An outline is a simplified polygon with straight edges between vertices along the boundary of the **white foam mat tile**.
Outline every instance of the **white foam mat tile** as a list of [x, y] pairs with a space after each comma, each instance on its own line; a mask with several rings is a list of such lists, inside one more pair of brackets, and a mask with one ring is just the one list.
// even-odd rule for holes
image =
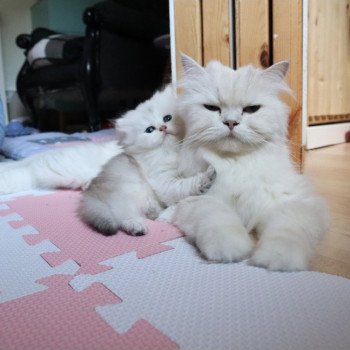
[[24, 191], [3, 195], [5, 194], [0, 194], [0, 201], [3, 202], [11, 201], [21, 197], [30, 196], [28, 195], [35, 196], [44, 196], [50, 194], [54, 192], [53, 190], [26, 190], [28, 191]]
[[135, 253], [129, 253], [103, 262], [114, 268], [98, 275], [82, 275], [75, 277], [71, 284], [76, 290], [81, 290], [96, 282], [101, 282], [123, 300], [119, 304], [97, 308], [98, 313], [118, 332], [126, 332], [137, 320], [145, 319], [178, 344], [181, 349], [196, 350], [230, 349], [239, 350], [273, 349], [292, 350], [350, 350], [350, 280], [335, 276], [313, 272], [282, 273], [249, 266], [245, 262], [237, 264], [224, 264], [208, 263], [198, 256], [194, 249], [183, 237], [167, 243], [175, 249], [138, 260]]
[[9, 213], [6, 215], [8, 207], [5, 203], [0, 205], [0, 303], [12, 300], [38, 292], [46, 289], [48, 287], [35, 283], [38, 279], [56, 274], [74, 274], [80, 268], [74, 261], [70, 260], [59, 266], [53, 268], [39, 255], [45, 252], [53, 252], [60, 250], [49, 241], [44, 241], [40, 244], [36, 246], [29, 246], [23, 239], [23, 235], [39, 233], [34, 228], [29, 225], [22, 226], [16, 228], [12, 226], [13, 223], [22, 221], [22, 217], [15, 213]]

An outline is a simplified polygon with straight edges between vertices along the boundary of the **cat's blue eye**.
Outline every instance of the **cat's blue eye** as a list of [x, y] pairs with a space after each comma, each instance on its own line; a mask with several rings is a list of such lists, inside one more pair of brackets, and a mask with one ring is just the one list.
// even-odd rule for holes
[[165, 122], [169, 122], [172, 118], [172, 116], [171, 115], [167, 115], [163, 117], [163, 121]]
[[207, 110], [212, 111], [217, 111], [217, 112], [221, 113], [221, 108], [217, 106], [213, 105], [209, 105], [205, 104], [203, 105]]
[[246, 113], [252, 114], [253, 113], [257, 112], [261, 107], [261, 105], [254, 105], [250, 106], [247, 106], [243, 108], [243, 112]]
[[148, 127], [145, 131], [147, 133], [152, 133], [156, 128], [153, 126]]

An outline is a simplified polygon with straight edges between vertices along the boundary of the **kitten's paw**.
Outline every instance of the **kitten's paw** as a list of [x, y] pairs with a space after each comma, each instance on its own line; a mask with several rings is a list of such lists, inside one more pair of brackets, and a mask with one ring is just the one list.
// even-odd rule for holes
[[201, 179], [200, 178], [199, 189], [198, 187], [199, 194], [202, 194], [208, 191], [214, 181], [216, 177], [216, 172], [215, 168], [211, 165], [209, 165], [208, 169], [203, 173]]
[[298, 271], [307, 269], [308, 258], [304, 247], [292, 240], [282, 237], [267, 238], [259, 244], [250, 261], [252, 265], [263, 267], [275, 271]]
[[212, 261], [223, 262], [229, 262], [240, 261], [248, 257], [253, 248], [253, 243], [247, 232], [236, 233], [231, 231], [229, 232], [221, 232], [213, 233], [205, 235], [201, 235], [197, 238], [196, 243], [198, 248], [202, 254], [205, 258]]
[[123, 220], [121, 224], [120, 229], [133, 236], [142, 236], [148, 233], [148, 228], [146, 224], [145, 223], [143, 218], [128, 218], [130, 219]]

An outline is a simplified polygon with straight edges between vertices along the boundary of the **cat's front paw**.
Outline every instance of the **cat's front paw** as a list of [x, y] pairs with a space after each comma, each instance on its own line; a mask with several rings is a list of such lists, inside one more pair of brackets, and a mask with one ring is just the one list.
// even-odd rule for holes
[[275, 237], [273, 238], [267, 238], [258, 245], [257, 248], [250, 261], [251, 264], [257, 266], [266, 268], [275, 271], [295, 271], [306, 270], [308, 261], [306, 249], [296, 242], [287, 238], [281, 237]]
[[203, 173], [202, 174], [199, 185], [199, 194], [202, 194], [208, 191], [214, 181], [216, 177], [216, 172], [215, 168], [211, 165], [209, 165], [207, 170]]
[[202, 255], [207, 259], [212, 261], [221, 262], [228, 262], [241, 261], [249, 256], [253, 248], [253, 243], [248, 233], [244, 232], [237, 233], [230, 231], [226, 232], [222, 231], [220, 232], [203, 234], [197, 237], [196, 244]]
[[133, 236], [142, 236], [148, 233], [148, 228], [143, 218], [130, 218], [122, 221], [120, 228], [127, 233]]

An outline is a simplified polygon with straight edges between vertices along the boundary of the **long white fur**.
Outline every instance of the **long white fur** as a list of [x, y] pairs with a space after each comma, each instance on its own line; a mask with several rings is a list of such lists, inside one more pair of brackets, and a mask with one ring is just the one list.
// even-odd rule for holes
[[[183, 176], [190, 176], [206, 170], [209, 161], [217, 170], [217, 180], [205, 196], [193, 197], [181, 201], [173, 220], [196, 244], [206, 258], [219, 261], [234, 261], [249, 257], [252, 263], [274, 270], [296, 270], [305, 269], [316, 245], [328, 228], [328, 214], [324, 201], [314, 193], [312, 186], [305, 177], [296, 172], [290, 159], [287, 143], [288, 108], [279, 100], [278, 93], [289, 90], [283, 80], [288, 64], [280, 63], [263, 72], [248, 66], [235, 71], [216, 62], [212, 62], [205, 70], [189, 57], [183, 57], [185, 76], [183, 83], [183, 91], [178, 104], [178, 111], [184, 119], [187, 131], [181, 153], [178, 171]], [[100, 144], [88, 144], [69, 149], [63, 149], [30, 157], [20, 162], [0, 164], [0, 194], [39, 188], [53, 188], [60, 187], [77, 188], [86, 186], [100, 172], [103, 165], [116, 155], [121, 154], [121, 148], [114, 142]], [[244, 116], [241, 112], [242, 106], [260, 104], [265, 107], [254, 115]], [[228, 127], [221, 123], [229, 118], [241, 122], [234, 130], [234, 137], [229, 137]], [[222, 113], [216, 114], [203, 108], [203, 104], [218, 104], [222, 109]], [[256, 246], [248, 234], [254, 229], [258, 232], [259, 241]], [[152, 161], [154, 157], [150, 156], [149, 170], [154, 169]], [[162, 179], [163, 184], [167, 187], [167, 181]], [[149, 179], [153, 176], [150, 170]]]
[[[201, 194], [208, 189], [215, 177], [215, 169], [207, 166], [204, 171], [187, 178], [181, 177], [178, 170], [179, 143], [181, 134], [183, 133], [182, 126], [175, 113], [175, 90], [169, 85], [164, 91], [158, 92], [149, 100], [141, 104], [134, 110], [130, 111], [117, 121], [116, 130], [119, 137], [119, 141], [124, 150], [123, 154], [112, 158], [84, 192], [79, 211], [83, 220], [99, 231], [106, 234], [112, 234], [121, 229], [133, 235], [141, 235], [147, 233], [147, 227], [144, 221], [145, 217], [155, 219], [164, 207], [171, 205], [188, 196]], [[151, 133], [144, 132], [150, 127], [155, 127]], [[164, 116], [168, 116], [172, 120], [164, 121]]]
[[[289, 89], [283, 80], [288, 68], [288, 62], [278, 63], [264, 71], [247, 66], [235, 71], [215, 61], [203, 68], [188, 56], [183, 56], [183, 62], [185, 75], [182, 84], [183, 92], [178, 101], [178, 109], [184, 120], [186, 132], [181, 158], [182, 172], [186, 175], [203, 170], [204, 165], [208, 162], [216, 168], [217, 176], [213, 185], [204, 196], [187, 198], [179, 203], [172, 221], [195, 243], [202, 254], [209, 260], [229, 262], [236, 261], [249, 257], [252, 264], [262, 266], [272, 270], [292, 271], [306, 269], [317, 244], [328, 228], [328, 213], [324, 201], [314, 193], [312, 186], [307, 179], [296, 171], [290, 158], [287, 143], [288, 108], [279, 98], [279, 93]], [[243, 113], [242, 108], [253, 105], [262, 105], [258, 111], [251, 114]], [[229, 120], [239, 122], [232, 131], [223, 123]], [[207, 110], [203, 104], [219, 106], [222, 112]], [[256, 245], [249, 235], [253, 230], [257, 232], [259, 239]]]
[[105, 163], [114, 156], [122, 152], [121, 148], [116, 141], [99, 143], [87, 143], [73, 147], [65, 148], [42, 153], [31, 156], [21, 161], [0, 163], [0, 194], [5, 194], [18, 192], [35, 189], [42, 189], [67, 188], [76, 189], [86, 187], [89, 183], [100, 171]]

